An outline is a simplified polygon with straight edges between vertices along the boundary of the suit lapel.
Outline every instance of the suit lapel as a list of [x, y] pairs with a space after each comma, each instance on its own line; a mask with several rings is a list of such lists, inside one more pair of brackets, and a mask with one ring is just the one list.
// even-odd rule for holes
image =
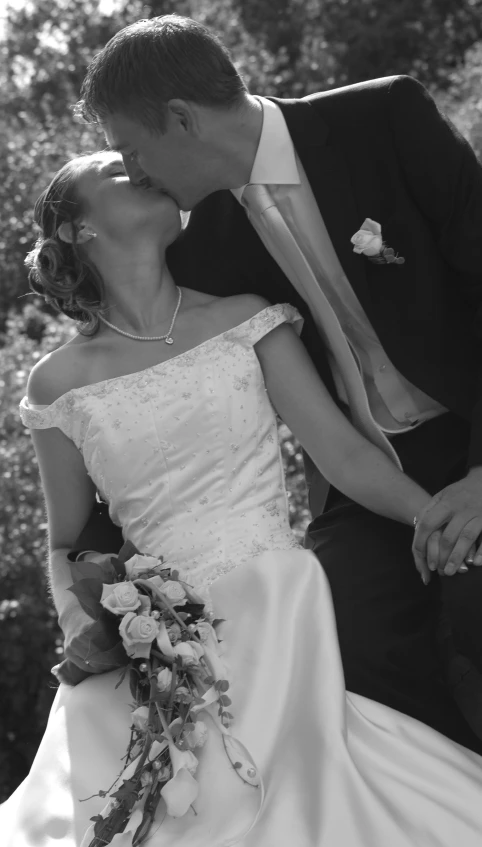
[[280, 100], [271, 98], [282, 110], [297, 153], [301, 161], [322, 216], [341, 264], [350, 283], [362, 303], [369, 299], [365, 267], [365, 263], [353, 250], [350, 240], [354, 233], [359, 230], [365, 216], [360, 211], [356, 203], [348, 168], [333, 133], [309, 101], [291, 100]]

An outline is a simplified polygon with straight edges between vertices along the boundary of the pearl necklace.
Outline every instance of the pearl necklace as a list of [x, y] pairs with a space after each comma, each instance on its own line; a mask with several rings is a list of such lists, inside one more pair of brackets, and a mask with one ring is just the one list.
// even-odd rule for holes
[[105, 319], [102, 315], [98, 315], [99, 319], [107, 326], [118, 333], [133, 340], [146, 341], [157, 341], [164, 340], [166, 344], [173, 345], [172, 331], [181, 305], [182, 297], [182, 290], [176, 285], [176, 289], [178, 292], [178, 300], [168, 331], [165, 335], [155, 336], [141, 336], [132, 334], [117, 327]]

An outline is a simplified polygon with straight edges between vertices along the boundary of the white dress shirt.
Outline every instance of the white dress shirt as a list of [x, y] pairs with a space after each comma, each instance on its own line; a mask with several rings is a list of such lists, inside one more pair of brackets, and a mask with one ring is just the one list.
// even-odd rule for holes
[[[360, 368], [372, 416], [381, 429], [388, 434], [405, 431], [448, 410], [404, 378], [390, 361], [383, 348], [340, 264], [302, 165], [295, 151], [282, 111], [273, 101], [258, 97], [263, 109], [263, 127], [249, 183], [266, 185], [278, 209], [309, 264], [314, 275], [337, 318]], [[336, 361], [331, 357], [330, 363], [340, 400], [346, 402], [343, 384]], [[250, 219], [263, 240], [263, 228], [251, 214]], [[233, 195], [241, 202], [245, 186], [232, 190]], [[359, 261], [367, 261], [361, 255]]]

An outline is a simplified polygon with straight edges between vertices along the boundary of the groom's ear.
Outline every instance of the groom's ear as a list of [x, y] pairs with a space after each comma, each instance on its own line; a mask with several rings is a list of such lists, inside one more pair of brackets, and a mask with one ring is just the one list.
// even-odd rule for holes
[[198, 129], [197, 113], [192, 103], [177, 98], [169, 101], [167, 105], [168, 113], [168, 126], [173, 129], [179, 132], [193, 135], [197, 133]]

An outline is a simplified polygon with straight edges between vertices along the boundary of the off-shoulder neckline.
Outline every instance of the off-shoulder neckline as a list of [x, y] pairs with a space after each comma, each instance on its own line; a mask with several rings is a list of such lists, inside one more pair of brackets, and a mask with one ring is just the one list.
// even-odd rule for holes
[[294, 311], [297, 311], [295, 307], [287, 303], [285, 304], [272, 304], [267, 306], [244, 321], [240, 324], [234, 326], [210, 338], [191, 348], [168, 359], [143, 369], [114, 377], [109, 378], [70, 389], [62, 394], [50, 404], [44, 405], [42, 409], [31, 409], [28, 404], [28, 399], [26, 396], [21, 403], [27, 411], [42, 413], [54, 407], [68, 396], [107, 384], [156, 371], [164, 366], [193, 353], [203, 347], [213, 342], [217, 341], [226, 335], [240, 329], [269, 310], [278, 310], [288, 308]]

